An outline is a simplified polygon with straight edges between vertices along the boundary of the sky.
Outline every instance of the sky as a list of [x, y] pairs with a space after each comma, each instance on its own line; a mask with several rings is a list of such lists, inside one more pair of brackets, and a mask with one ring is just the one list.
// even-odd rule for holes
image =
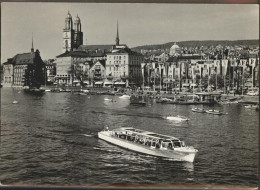
[[1, 63], [14, 56], [19, 53], [23, 53], [30, 52], [32, 41], [32, 32], [33, 36], [34, 49], [39, 49], [42, 59], [51, 59], [62, 53], [62, 33], [65, 23], [65, 18], [69, 10], [74, 20], [78, 14], [81, 20], [83, 35], [83, 45], [106, 44], [114, 44], [116, 36], [116, 26], [118, 20], [119, 26], [119, 31], [120, 43], [126, 44], [130, 47], [145, 45], [192, 40], [230, 40], [259, 39], [259, 5], [254, 4], [174, 4], [110, 3], [69, 3], [7, 2], [1, 3]]

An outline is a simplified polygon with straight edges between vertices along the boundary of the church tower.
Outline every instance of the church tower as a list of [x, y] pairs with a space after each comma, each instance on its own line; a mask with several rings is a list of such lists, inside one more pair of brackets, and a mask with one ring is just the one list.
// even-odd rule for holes
[[34, 51], [33, 40], [33, 32], [32, 35], [32, 42], [31, 53], [35, 52]]
[[78, 14], [77, 16], [74, 23], [74, 32], [75, 30], [74, 37], [74, 48], [78, 48], [79, 46], [83, 44], [83, 32], [81, 32], [81, 22], [79, 16], [78, 18]]
[[69, 12], [69, 10], [66, 18], [65, 21], [65, 28], [63, 30], [63, 42], [62, 51], [64, 54], [64, 52], [73, 50], [74, 44], [74, 36], [73, 23], [71, 14]]
[[119, 38], [118, 25], [118, 20], [117, 23], [117, 34], [115, 42], [116, 42], [116, 46], [119, 46], [119, 40], [120, 42]]

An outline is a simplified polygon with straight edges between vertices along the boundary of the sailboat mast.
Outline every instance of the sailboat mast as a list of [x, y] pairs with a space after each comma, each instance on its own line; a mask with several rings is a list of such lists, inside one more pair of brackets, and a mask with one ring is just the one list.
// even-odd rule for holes
[[216, 61], [216, 70], [215, 74], [216, 80], [216, 92], [217, 90], [217, 74], [218, 62], [217, 63], [218, 58]]

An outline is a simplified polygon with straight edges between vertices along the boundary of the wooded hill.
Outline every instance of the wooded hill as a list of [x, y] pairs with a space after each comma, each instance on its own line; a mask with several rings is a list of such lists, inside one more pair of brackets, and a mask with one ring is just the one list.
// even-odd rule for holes
[[[237, 45], [248, 46], [259, 46], [259, 40], [255, 40], [237, 40], [233, 41], [225, 40], [216, 40], [196, 41], [184, 41], [176, 42], [180, 47], [202, 47], [200, 46], [209, 47], [211, 46], [216, 47], [217, 45], [226, 46], [233, 46]], [[169, 49], [175, 42], [170, 42], [163, 44], [151, 45], [147, 45], [139, 46], [131, 48], [134, 51], [139, 51], [142, 49], [150, 50], [159, 49]]]

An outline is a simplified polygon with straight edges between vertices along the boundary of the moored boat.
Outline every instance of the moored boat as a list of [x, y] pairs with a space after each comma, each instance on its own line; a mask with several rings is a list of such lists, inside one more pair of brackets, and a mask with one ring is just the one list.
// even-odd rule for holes
[[246, 105], [245, 108], [248, 109], [256, 109], [257, 107], [257, 105]]
[[198, 150], [192, 147], [186, 146], [184, 142], [179, 139], [174, 137], [137, 129], [131, 127], [119, 128], [111, 130], [107, 129], [97, 133], [99, 138], [108, 142], [130, 150], [154, 156], [162, 157], [171, 159], [181, 161], [193, 162], [196, 154]]
[[216, 115], [225, 115], [225, 113], [221, 112], [218, 110], [207, 110], [206, 113]]
[[121, 99], [130, 99], [130, 97], [132, 96], [128, 95], [125, 94], [119, 97]]
[[20, 103], [16, 100], [15, 100], [11, 103], [16, 104]]
[[145, 101], [145, 97], [142, 95], [132, 95], [130, 98], [130, 104], [133, 105], [139, 105], [144, 106], [148, 103]]
[[200, 108], [192, 108], [192, 110], [193, 112], [204, 113], [206, 112], [204, 109]]

